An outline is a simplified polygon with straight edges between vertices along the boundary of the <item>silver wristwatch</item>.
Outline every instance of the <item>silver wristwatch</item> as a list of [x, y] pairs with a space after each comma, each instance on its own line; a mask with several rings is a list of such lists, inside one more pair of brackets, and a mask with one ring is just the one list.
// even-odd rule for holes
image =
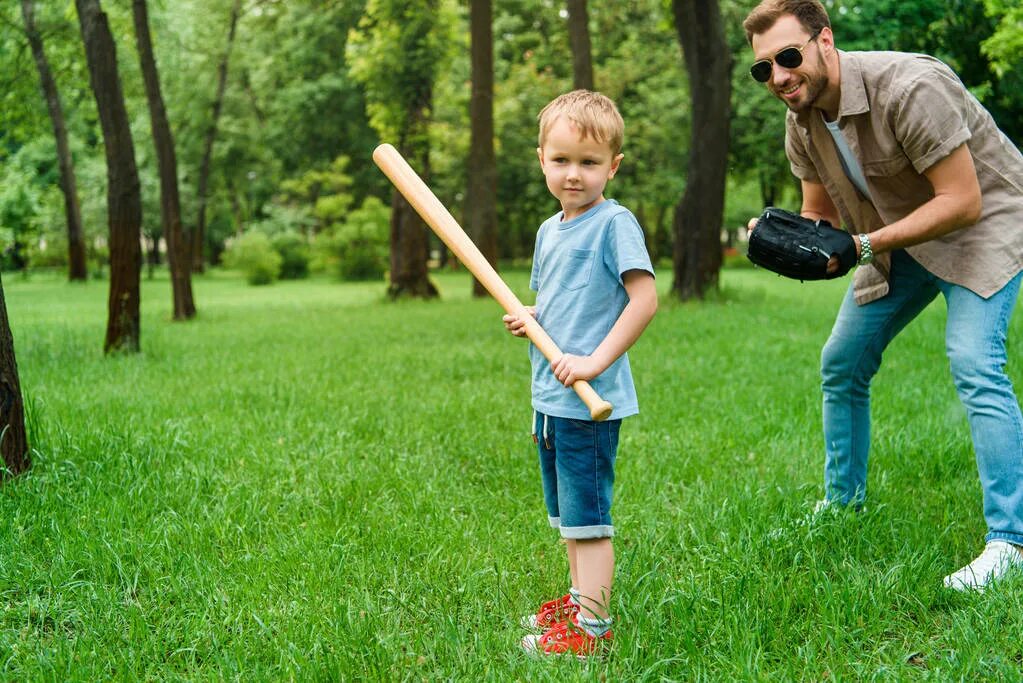
[[872, 250], [869, 236], [865, 233], [861, 233], [857, 235], [861, 248], [860, 255], [856, 265], [865, 265], [870, 263], [873, 261], [874, 255]]

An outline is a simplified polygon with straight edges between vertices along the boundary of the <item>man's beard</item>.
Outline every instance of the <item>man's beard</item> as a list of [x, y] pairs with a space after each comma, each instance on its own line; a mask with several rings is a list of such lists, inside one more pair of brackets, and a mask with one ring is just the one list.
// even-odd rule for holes
[[800, 100], [796, 102], [792, 102], [782, 97], [781, 98], [792, 112], [798, 113], [807, 110], [812, 107], [823, 91], [827, 83], [826, 67], [820, 54], [818, 53], [815, 67], [812, 73], [808, 72], [803, 75], [803, 84], [805, 87], [805, 96]]

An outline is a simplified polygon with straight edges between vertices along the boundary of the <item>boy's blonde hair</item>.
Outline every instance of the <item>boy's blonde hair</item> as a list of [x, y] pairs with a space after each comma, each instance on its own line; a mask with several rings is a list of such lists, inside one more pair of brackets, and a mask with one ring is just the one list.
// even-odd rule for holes
[[548, 133], [558, 118], [564, 116], [579, 129], [583, 137], [589, 137], [598, 142], [608, 144], [614, 156], [621, 152], [624, 138], [624, 121], [613, 101], [609, 98], [597, 92], [579, 89], [563, 94], [548, 103], [538, 116], [539, 124], [539, 146], [543, 148]]

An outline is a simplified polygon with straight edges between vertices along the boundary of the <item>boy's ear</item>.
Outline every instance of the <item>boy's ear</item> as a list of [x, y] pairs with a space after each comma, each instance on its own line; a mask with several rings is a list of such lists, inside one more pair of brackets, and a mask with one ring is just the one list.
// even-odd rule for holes
[[613, 178], [617, 172], [620, 164], [625, 154], [620, 153], [616, 155], [612, 161], [611, 167], [608, 176], [609, 180]]
[[539, 161], [541, 165], [542, 166], [544, 162], [543, 150], [541, 147], [537, 147], [536, 149]]

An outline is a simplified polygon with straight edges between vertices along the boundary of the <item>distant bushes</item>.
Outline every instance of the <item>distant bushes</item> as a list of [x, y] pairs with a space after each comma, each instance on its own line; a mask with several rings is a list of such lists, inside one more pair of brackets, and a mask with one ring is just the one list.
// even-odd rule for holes
[[375, 197], [368, 197], [359, 208], [349, 213], [344, 222], [333, 225], [331, 230], [316, 237], [317, 267], [345, 281], [364, 281], [381, 279], [387, 271], [389, 254], [389, 225], [390, 209]]
[[296, 232], [287, 232], [279, 234], [272, 238], [271, 243], [273, 248], [281, 258], [280, 279], [304, 279], [309, 275], [310, 255], [310, 248], [305, 238]]
[[273, 207], [267, 218], [253, 225], [249, 231], [229, 241], [224, 258], [224, 266], [242, 271], [251, 284], [268, 284], [277, 279], [297, 279], [307, 277], [311, 271], [325, 273], [344, 281], [369, 281], [384, 278], [389, 262], [389, 231], [390, 209], [377, 197], [368, 197], [359, 208], [348, 212], [340, 221], [331, 224], [310, 239], [305, 236], [311, 229], [307, 213], [288, 207]]
[[280, 276], [283, 259], [280, 254], [276, 251], [270, 238], [266, 234], [256, 231], [250, 231], [231, 241], [224, 255], [224, 264], [229, 268], [239, 270], [243, 272], [249, 284], [254, 285], [268, 285]]
[[[307, 277], [310, 272], [326, 273], [344, 281], [382, 279], [388, 265], [390, 210], [378, 198], [366, 198], [360, 207], [353, 210], [352, 180], [346, 170], [350, 160], [342, 154], [327, 167], [310, 169], [298, 176], [282, 181], [272, 202], [262, 208], [263, 217], [249, 226], [248, 234], [260, 233], [269, 239], [262, 241], [236, 238], [230, 247], [227, 265], [244, 270], [251, 282], [254, 277], [263, 282], [268, 278], [295, 279]], [[279, 259], [278, 271], [273, 275], [272, 261], [267, 252], [273, 252]]]

